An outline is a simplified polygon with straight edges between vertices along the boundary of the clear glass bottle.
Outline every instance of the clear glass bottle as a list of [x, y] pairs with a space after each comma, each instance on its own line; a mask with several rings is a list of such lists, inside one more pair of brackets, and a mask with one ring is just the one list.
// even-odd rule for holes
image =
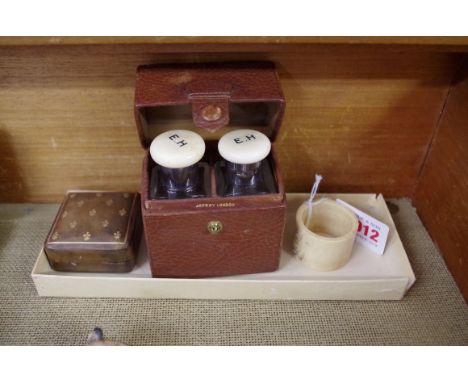
[[188, 130], [172, 130], [161, 134], [156, 137], [151, 144], [150, 149], [150, 154], [153, 160], [156, 164], [153, 169], [151, 174], [150, 193], [150, 198], [155, 199], [174, 199], [204, 197], [209, 195], [209, 167], [206, 163], [200, 162], [205, 152], [205, 143], [200, 135]]
[[276, 184], [270, 164], [267, 157], [271, 149], [271, 143], [267, 136], [262, 133], [255, 130], [245, 129], [240, 129], [225, 134], [220, 140], [218, 146], [218, 150], [221, 156], [224, 160], [217, 164], [216, 168], [217, 184], [218, 193], [222, 196], [236, 196], [272, 193], [276, 192]]

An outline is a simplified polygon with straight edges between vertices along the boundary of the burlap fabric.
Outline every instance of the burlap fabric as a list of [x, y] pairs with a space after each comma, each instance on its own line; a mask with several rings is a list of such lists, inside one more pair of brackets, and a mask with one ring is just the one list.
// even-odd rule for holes
[[468, 345], [468, 308], [438, 252], [407, 199], [391, 200], [394, 219], [418, 281], [402, 301], [365, 301], [361, 302], [341, 301], [230, 301], [44, 298], [38, 297], [30, 276], [33, 265], [59, 205], [21, 204], [0, 204], [0, 345], [85, 345], [88, 333], [96, 326], [100, 326], [108, 338], [132, 345], [336, 345], [436, 345], [451, 344]]

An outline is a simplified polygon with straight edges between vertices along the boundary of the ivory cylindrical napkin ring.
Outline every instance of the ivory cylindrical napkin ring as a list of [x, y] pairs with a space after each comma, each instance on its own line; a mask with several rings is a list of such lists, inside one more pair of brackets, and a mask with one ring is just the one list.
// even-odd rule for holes
[[295, 249], [297, 255], [305, 265], [314, 270], [321, 271], [330, 271], [338, 269], [345, 265], [350, 259], [354, 241], [358, 226], [358, 220], [354, 213], [345, 207], [329, 199], [313, 204], [312, 211], [311, 220], [307, 228], [306, 223], [308, 212], [308, 204], [302, 204], [297, 211], [296, 215], [297, 233]]

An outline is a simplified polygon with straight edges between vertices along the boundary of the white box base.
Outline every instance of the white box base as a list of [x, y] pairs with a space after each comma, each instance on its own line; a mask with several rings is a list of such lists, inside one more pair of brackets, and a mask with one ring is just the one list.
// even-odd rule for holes
[[224, 277], [196, 279], [152, 278], [143, 239], [137, 264], [132, 272], [123, 274], [112, 274], [57, 272], [51, 269], [43, 250], [39, 255], [31, 274], [39, 296], [83, 297], [158, 298], [211, 299], [256, 299], [279, 300], [400, 300], [415, 281], [415, 277], [389, 211], [382, 195], [368, 194], [333, 194], [321, 195], [343, 200], [382, 221], [390, 227], [390, 232], [384, 255], [380, 256], [355, 242], [351, 259], [342, 269], [330, 272], [317, 272], [305, 267], [292, 253], [295, 230], [295, 213], [300, 204], [307, 198], [309, 194], [287, 194], [287, 222], [279, 269], [275, 272]]

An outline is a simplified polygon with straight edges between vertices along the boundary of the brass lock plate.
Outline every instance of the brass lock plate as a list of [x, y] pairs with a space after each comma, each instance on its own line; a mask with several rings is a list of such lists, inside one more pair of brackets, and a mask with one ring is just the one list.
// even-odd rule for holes
[[214, 220], [212, 221], [210, 221], [207, 225], [207, 229], [210, 234], [216, 234], [220, 233], [223, 229], [223, 225], [220, 221]]

